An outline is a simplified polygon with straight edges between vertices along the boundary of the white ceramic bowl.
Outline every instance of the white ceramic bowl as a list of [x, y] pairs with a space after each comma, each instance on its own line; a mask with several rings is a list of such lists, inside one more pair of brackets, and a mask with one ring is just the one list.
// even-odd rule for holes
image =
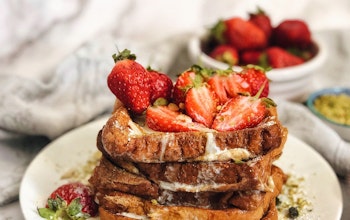
[[[326, 49], [324, 44], [321, 39], [319, 39], [314, 36], [314, 42], [318, 51], [314, 57], [308, 61], [300, 65], [290, 67], [274, 69], [267, 72], [267, 77], [271, 80], [270, 85], [270, 97], [275, 99], [304, 102], [312, 90], [312, 80], [314, 73], [316, 73], [318, 68], [322, 66], [326, 58]], [[220, 69], [226, 69], [230, 66], [222, 62], [213, 59], [202, 51], [202, 42], [206, 41], [208, 35], [206, 31], [202, 31], [201, 33], [191, 38], [188, 44], [188, 50], [190, 58], [192, 62], [211, 68]], [[234, 69], [240, 69], [240, 67], [234, 67]]]
[[350, 141], [350, 125], [346, 125], [338, 123], [327, 118], [323, 115], [314, 107], [314, 103], [317, 98], [323, 95], [329, 95], [336, 94], [334, 95], [341, 94], [346, 94], [350, 96], [350, 88], [346, 88], [336, 87], [334, 88], [327, 88], [319, 90], [314, 92], [308, 97], [307, 101], [307, 105], [311, 112], [319, 118], [323, 120], [327, 125], [333, 129], [345, 140]]

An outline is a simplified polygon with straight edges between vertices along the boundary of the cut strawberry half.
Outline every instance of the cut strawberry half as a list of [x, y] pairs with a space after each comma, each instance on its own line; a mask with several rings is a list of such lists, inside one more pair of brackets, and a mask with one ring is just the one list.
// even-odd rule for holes
[[269, 94], [269, 80], [267, 77], [264, 69], [258, 66], [253, 65], [249, 65], [245, 67], [241, 73], [241, 76], [247, 81], [251, 88], [251, 95], [254, 96], [258, 93], [261, 88], [264, 87], [261, 93], [260, 97], [267, 97]]
[[149, 128], [156, 131], [167, 132], [173, 132], [194, 131], [199, 131], [208, 129], [204, 125], [192, 121], [191, 117], [190, 117], [171, 107], [171, 103], [169, 106], [151, 106], [147, 109], [146, 114], [146, 123]]
[[222, 74], [214, 74], [207, 82], [210, 87], [211, 90], [215, 92], [217, 99], [218, 97], [218, 102], [219, 104], [223, 104], [228, 101], [229, 98], [226, 91], [225, 86], [227, 78], [228, 77]]
[[267, 107], [271, 104], [275, 104], [269, 99], [257, 99], [256, 97], [248, 96], [244, 96], [240, 95], [233, 98], [228, 101], [222, 108], [213, 121], [212, 128], [219, 131], [229, 131], [240, 130], [246, 128], [254, 127], [258, 125], [265, 117], [267, 112]]
[[180, 74], [175, 83], [173, 91], [173, 102], [178, 105], [185, 102], [185, 98], [187, 91], [195, 85], [198, 85], [202, 83], [207, 78], [211, 75], [211, 70], [200, 67], [202, 66], [197, 65], [193, 65], [192, 67]]
[[214, 92], [208, 88], [207, 84], [201, 84], [203, 85], [193, 87], [187, 92], [185, 102], [185, 108], [187, 115], [188, 115], [195, 121], [203, 124], [208, 127], [210, 127], [212, 123], [214, 117], [216, 113], [217, 105], [217, 100], [216, 96]]
[[238, 95], [239, 94], [248, 94], [252, 91], [251, 90], [249, 83], [240, 75], [235, 73], [231, 73], [227, 78], [225, 85], [225, 90], [226, 88], [227, 93], [230, 97], [234, 97]]

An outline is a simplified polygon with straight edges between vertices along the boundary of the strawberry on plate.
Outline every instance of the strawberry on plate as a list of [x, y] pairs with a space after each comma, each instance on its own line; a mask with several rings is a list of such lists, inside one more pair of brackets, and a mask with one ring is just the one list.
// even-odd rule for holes
[[251, 89], [250, 85], [241, 75], [234, 72], [232, 72], [232, 73], [228, 75], [226, 80], [225, 87], [226, 90], [229, 97], [234, 97], [238, 95], [239, 94], [251, 93]]
[[188, 90], [185, 100], [185, 109], [187, 114], [195, 121], [203, 124], [208, 127], [210, 127], [217, 110], [217, 99], [215, 93], [209, 89], [208, 84], [204, 83], [198, 86], [196, 85]]
[[251, 90], [251, 95], [254, 96], [258, 93], [261, 88], [263, 88], [262, 93], [261, 91], [260, 97], [267, 97], [269, 93], [269, 81], [267, 77], [264, 69], [258, 66], [251, 65], [247, 65], [242, 71], [240, 74], [247, 82], [250, 86]]
[[155, 70], [149, 67], [147, 70], [150, 76], [150, 84], [151, 93], [150, 102], [153, 103], [159, 98], [163, 98], [169, 101], [171, 98], [173, 86], [173, 83], [169, 76], [165, 74]]
[[191, 117], [180, 112], [178, 108], [175, 104], [170, 104], [167, 106], [151, 106], [147, 109], [146, 114], [146, 123], [149, 128], [156, 131], [167, 132], [174, 132], [195, 131], [199, 131], [208, 129], [204, 125], [199, 123], [193, 122]]
[[231, 66], [232, 66], [236, 65], [239, 61], [239, 57], [237, 49], [229, 45], [223, 44], [221, 45], [219, 45], [214, 48], [209, 55], [211, 57], [217, 60], [228, 64]]
[[219, 104], [222, 104], [228, 101], [229, 97], [226, 91], [226, 86], [225, 86], [227, 79], [227, 74], [225, 74], [225, 70], [224, 72], [216, 73], [211, 77], [209, 79], [207, 82], [211, 89], [216, 95]]
[[136, 57], [133, 53], [132, 55], [129, 50], [126, 49], [121, 52], [118, 55], [114, 54], [113, 57], [115, 61], [115, 65], [112, 70], [107, 79], [108, 86], [112, 92], [126, 107], [134, 113], [139, 114], [145, 111], [150, 104], [151, 100], [151, 92], [150, 77], [146, 69], [140, 64], [135, 61]]
[[207, 77], [211, 74], [209, 70], [197, 65], [193, 65], [192, 67], [186, 70], [179, 75], [175, 83], [173, 90], [173, 102], [178, 105], [183, 104], [185, 101], [186, 92], [196, 84], [200, 84], [205, 80], [203, 79]]
[[81, 220], [89, 218], [97, 215], [98, 205], [94, 201], [94, 195], [92, 189], [87, 185], [85, 185], [79, 182], [72, 183], [68, 183], [61, 186], [52, 192], [47, 201], [46, 208], [38, 208], [39, 215], [46, 219], [70, 219], [74, 220], [78, 219]]
[[218, 103], [221, 104], [225, 103], [230, 98], [236, 96], [239, 94], [251, 93], [251, 89], [249, 83], [239, 74], [230, 69], [227, 70], [218, 70], [208, 79], [207, 83], [210, 85], [210, 89], [213, 90], [216, 95], [218, 99]]
[[211, 128], [220, 131], [232, 131], [247, 128], [253, 127], [257, 125], [265, 118], [268, 106], [274, 104], [271, 99], [264, 98], [260, 99], [256, 97], [239, 95], [231, 99], [222, 107], [220, 111], [216, 116], [214, 120]]
[[304, 63], [304, 60], [301, 58], [290, 53], [286, 50], [280, 47], [274, 46], [276, 47], [271, 47], [266, 50], [267, 57], [269, 65], [273, 68], [281, 68], [285, 67], [292, 66]]

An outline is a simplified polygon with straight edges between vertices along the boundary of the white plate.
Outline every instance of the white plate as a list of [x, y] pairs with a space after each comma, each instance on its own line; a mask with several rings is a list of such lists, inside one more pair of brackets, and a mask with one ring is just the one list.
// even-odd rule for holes
[[[96, 139], [97, 133], [106, 121], [106, 117], [93, 122], [71, 131], [51, 143], [41, 151], [28, 167], [22, 180], [20, 191], [20, 205], [25, 218], [29, 220], [42, 219], [38, 216], [37, 207], [43, 207], [49, 194], [56, 188], [68, 180], [62, 180], [62, 175], [72, 168], [83, 165], [96, 151]], [[312, 148], [291, 135], [289, 135], [285, 146], [283, 155], [276, 163], [287, 173], [291, 173], [305, 177], [304, 186], [308, 201], [312, 201], [313, 211], [299, 219], [315, 219], [336, 220], [340, 219], [343, 207], [341, 189], [337, 178], [334, 172], [328, 163]]]

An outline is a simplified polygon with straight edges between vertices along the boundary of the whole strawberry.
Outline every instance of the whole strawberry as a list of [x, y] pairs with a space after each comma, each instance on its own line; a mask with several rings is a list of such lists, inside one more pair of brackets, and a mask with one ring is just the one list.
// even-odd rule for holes
[[260, 65], [260, 67], [263, 59], [264, 61], [264, 51], [262, 50], [246, 50], [248, 51], [244, 51], [241, 53], [240, 62], [241, 65], [249, 65], [247, 64]]
[[273, 31], [273, 40], [276, 45], [286, 48], [292, 47], [303, 48], [307, 48], [311, 43], [311, 33], [307, 24], [302, 20], [294, 19], [296, 20], [285, 20], [280, 23]]
[[115, 61], [115, 65], [112, 70], [107, 79], [108, 86], [112, 92], [132, 113], [140, 114], [145, 111], [151, 102], [151, 92], [150, 77], [146, 69], [140, 64], [135, 61], [136, 57], [133, 53], [132, 55], [129, 50], [126, 49], [121, 52], [118, 55], [114, 54], [113, 57]]
[[163, 98], [169, 101], [171, 99], [173, 87], [173, 83], [169, 76], [165, 74], [158, 71], [154, 70], [149, 67], [147, 70], [150, 76], [150, 84], [151, 93], [150, 102], [153, 103], [159, 98]]
[[79, 182], [75, 182], [62, 185], [52, 192], [47, 201], [46, 208], [38, 208], [39, 215], [44, 218], [47, 219], [86, 219], [97, 215], [98, 205], [94, 201], [94, 195], [92, 190], [90, 187]]
[[238, 52], [235, 48], [228, 45], [222, 44], [224, 45], [219, 45], [214, 48], [209, 55], [213, 58], [217, 60], [228, 64], [231, 66], [236, 65], [239, 61], [239, 57]]
[[266, 47], [268, 40], [263, 30], [258, 27], [250, 21], [238, 17], [234, 17], [224, 21], [225, 27], [224, 35], [227, 41], [231, 46], [235, 47], [238, 51], [254, 49], [258, 49]]
[[260, 28], [262, 29], [265, 34], [267, 39], [269, 39], [272, 33], [273, 27], [272, 27], [270, 18], [265, 12], [265, 11], [258, 7], [257, 12], [249, 14], [249, 21], [250, 21]]
[[278, 47], [271, 47], [266, 50], [266, 52], [269, 65], [273, 68], [279, 68], [292, 66], [297, 65], [304, 63], [304, 60], [301, 58], [290, 53], [286, 50], [282, 48]]

